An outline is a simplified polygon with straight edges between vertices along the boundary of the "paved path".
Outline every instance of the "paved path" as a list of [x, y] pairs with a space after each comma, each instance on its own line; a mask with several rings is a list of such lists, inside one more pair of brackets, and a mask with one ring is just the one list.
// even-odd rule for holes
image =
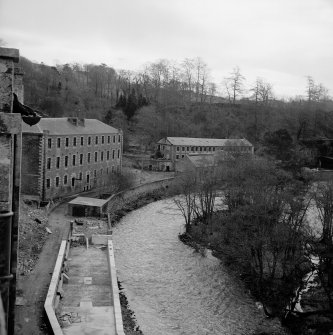
[[52, 232], [45, 243], [40, 255], [37, 263], [34, 269], [29, 275], [22, 278], [24, 280], [18, 280], [17, 285], [17, 289], [24, 294], [22, 297], [26, 304], [22, 306], [16, 306], [15, 327], [15, 335], [30, 335], [53, 334], [46, 329], [45, 321], [46, 317], [44, 311], [44, 304], [52, 274], [56, 260], [63, 235], [68, 225], [64, 224], [70, 219], [65, 218], [67, 203], [60, 205], [52, 211], [49, 217], [48, 226]]
[[71, 247], [69, 254], [68, 268], [69, 282], [63, 284], [64, 297], [61, 301], [60, 315], [60, 319], [68, 320], [64, 326], [63, 331], [65, 335], [79, 335], [83, 334], [96, 335], [109, 335], [116, 334], [115, 328], [113, 304], [110, 277], [108, 269], [107, 250], [104, 246], [90, 246], [87, 250], [85, 246], [80, 246], [76, 247]]

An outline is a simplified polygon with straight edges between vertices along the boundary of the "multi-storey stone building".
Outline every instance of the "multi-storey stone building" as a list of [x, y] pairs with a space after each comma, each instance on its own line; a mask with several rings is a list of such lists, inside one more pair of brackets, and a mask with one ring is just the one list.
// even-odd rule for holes
[[44, 201], [88, 190], [105, 185], [114, 172], [121, 172], [123, 138], [122, 131], [114, 128], [96, 119], [86, 119], [74, 117], [66, 118], [42, 118], [38, 124], [31, 127], [23, 124], [22, 173], [22, 195], [27, 198]]
[[208, 154], [223, 150], [224, 151], [231, 154], [237, 153], [238, 154], [254, 154], [254, 147], [247, 139], [222, 139], [200, 138], [174, 137], [165, 137], [157, 142], [157, 150], [161, 158], [157, 160], [153, 164], [151, 159], [149, 164], [160, 170], [170, 171], [175, 170], [177, 162], [182, 159], [187, 155], [194, 154]]

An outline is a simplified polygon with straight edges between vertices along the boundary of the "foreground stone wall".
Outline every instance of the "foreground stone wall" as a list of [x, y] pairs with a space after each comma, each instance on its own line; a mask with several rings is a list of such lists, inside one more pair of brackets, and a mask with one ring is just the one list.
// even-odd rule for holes
[[41, 140], [42, 142], [41, 136], [37, 136], [34, 134], [24, 134], [23, 137], [24, 140], [22, 144], [22, 157], [23, 155], [22, 164], [22, 173], [21, 190], [22, 194], [32, 195], [39, 197], [41, 190], [40, 179], [41, 169], [40, 154]]

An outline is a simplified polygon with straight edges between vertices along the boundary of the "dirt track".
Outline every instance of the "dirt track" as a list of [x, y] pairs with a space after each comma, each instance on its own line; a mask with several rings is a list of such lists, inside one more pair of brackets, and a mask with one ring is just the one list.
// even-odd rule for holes
[[63, 235], [68, 225], [64, 224], [69, 220], [65, 218], [66, 207], [66, 203], [59, 206], [50, 214], [49, 219], [48, 226], [52, 232], [49, 236], [41, 252], [37, 263], [34, 269], [30, 274], [23, 277], [18, 277], [17, 286], [18, 297], [22, 297], [23, 304], [16, 306], [15, 335], [32, 335], [51, 334], [48, 329], [43, 307], [59, 248]]

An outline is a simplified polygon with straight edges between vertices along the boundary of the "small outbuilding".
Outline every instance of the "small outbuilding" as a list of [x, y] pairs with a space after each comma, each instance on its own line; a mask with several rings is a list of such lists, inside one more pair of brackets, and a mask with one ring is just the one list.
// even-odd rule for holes
[[73, 216], [79, 217], [96, 216], [101, 216], [105, 211], [109, 200], [108, 199], [104, 199], [85, 197], [77, 197], [68, 203], [68, 215]]
[[182, 173], [187, 172], [191, 172], [196, 173], [210, 169], [213, 169], [220, 166], [225, 162], [229, 161], [234, 160], [234, 157], [229, 153], [221, 150], [213, 153], [197, 154], [186, 154], [184, 158], [176, 162], [176, 171]]

